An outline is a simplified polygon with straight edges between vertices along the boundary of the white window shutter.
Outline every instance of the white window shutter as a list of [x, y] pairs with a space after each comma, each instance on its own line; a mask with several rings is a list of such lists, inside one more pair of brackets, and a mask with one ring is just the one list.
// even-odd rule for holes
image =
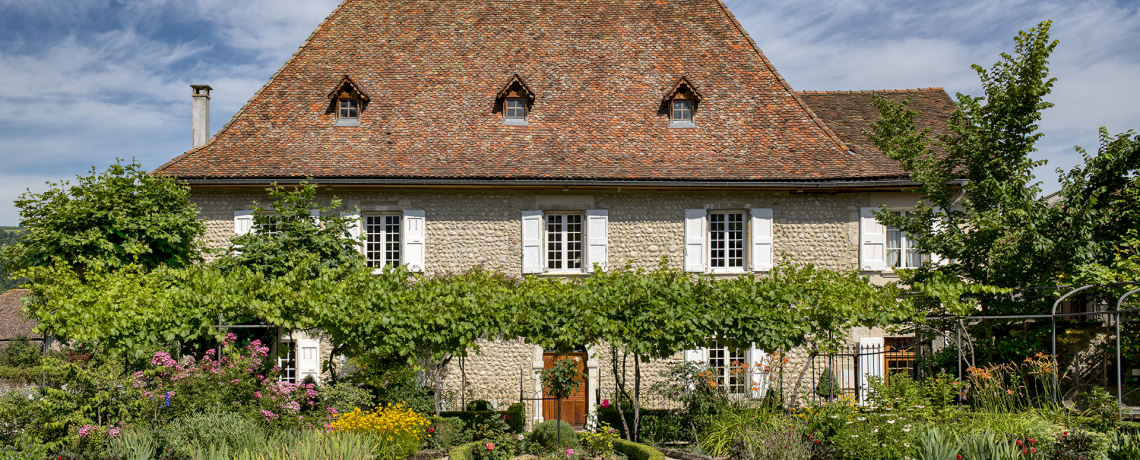
[[253, 211], [234, 211], [234, 233], [237, 235], [245, 235], [251, 232], [253, 224]]
[[860, 269], [871, 271], [882, 271], [887, 269], [885, 256], [886, 240], [886, 227], [877, 221], [873, 213], [877, 208], [861, 207], [860, 230]]
[[763, 367], [764, 360], [767, 356], [767, 353], [752, 346], [748, 353], [749, 367], [749, 374], [751, 381], [752, 388], [751, 389], [753, 398], [761, 398], [766, 395], [768, 388], [768, 373], [764, 372]]
[[539, 273], [543, 273], [542, 252], [542, 248], [543, 211], [539, 210], [522, 211], [522, 273], [526, 274]]
[[757, 208], [751, 209], [752, 251], [752, 269], [755, 271], [769, 271], [773, 266], [773, 210], [770, 208]]
[[859, 370], [856, 377], [858, 381], [857, 383], [860, 389], [859, 397], [861, 402], [866, 402], [869, 388], [869, 377], [878, 377], [882, 378], [884, 375], [884, 339], [881, 337], [862, 337], [859, 341], [859, 361], [858, 359]]
[[362, 247], [361, 236], [363, 233], [361, 212], [355, 211], [345, 211], [341, 213], [341, 217], [348, 220], [348, 225], [347, 230], [350, 238], [354, 241], [357, 246]]
[[403, 247], [401, 264], [407, 267], [411, 272], [423, 272], [425, 264], [425, 210], [405, 210], [403, 213], [403, 236], [402, 234]]
[[586, 228], [587, 250], [585, 263], [587, 272], [594, 272], [593, 264], [598, 263], [602, 270], [606, 272], [608, 259], [608, 210], [587, 210], [585, 214], [587, 223]]
[[[930, 254], [931, 262], [937, 265], [947, 265], [950, 261], [942, 257], [941, 255], [932, 253]], [[934, 233], [941, 233], [945, 231], [946, 223], [943, 219], [938, 219], [933, 225], [933, 229]], [[939, 207], [934, 209], [936, 214], [944, 212], [944, 208]]]
[[686, 350], [684, 352], [684, 358], [685, 362], [689, 362], [699, 364], [707, 364], [707, 349], [703, 348], [696, 348], [698, 349]]
[[296, 374], [298, 383], [306, 377], [311, 375], [319, 384], [320, 378], [320, 342], [316, 339], [299, 339], [297, 342]]
[[310, 209], [309, 211], [311, 216], [313, 217], [315, 223], [318, 227], [320, 226], [321, 218], [321, 213], [320, 209]]
[[704, 244], [705, 238], [704, 225], [707, 213], [705, 209], [685, 209], [684, 237], [685, 239], [684, 256], [684, 270], [687, 272], [704, 272], [706, 256], [704, 252]]

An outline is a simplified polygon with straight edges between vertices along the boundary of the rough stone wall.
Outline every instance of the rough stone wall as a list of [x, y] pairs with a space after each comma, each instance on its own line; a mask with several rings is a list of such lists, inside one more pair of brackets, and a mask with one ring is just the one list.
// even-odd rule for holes
[[[720, 191], [623, 191], [616, 189], [593, 193], [581, 192], [493, 190], [488, 191], [339, 189], [318, 191], [318, 202], [327, 203], [335, 196], [342, 200], [344, 209], [356, 208], [365, 213], [417, 209], [426, 211], [425, 275], [462, 271], [475, 265], [521, 277], [521, 212], [525, 210], [570, 211], [609, 209], [609, 263], [611, 267], [631, 262], [634, 267], [654, 268], [662, 256], [668, 256], [671, 267], [680, 268], [683, 263], [685, 209], [746, 210], [753, 208], [773, 208], [773, 251], [826, 269], [847, 270], [858, 267], [859, 207], [876, 205], [880, 197], [857, 193], [829, 194], [793, 194], [786, 192]], [[468, 399], [487, 399], [502, 407], [519, 399], [520, 369], [524, 396], [534, 397], [535, 377], [534, 370], [535, 346], [518, 341], [487, 341], [480, 343], [481, 351], [464, 360]], [[194, 190], [191, 200], [199, 206], [207, 227], [206, 246], [216, 248], [225, 247], [233, 233], [233, 211], [250, 209], [255, 202], [268, 203], [269, 198], [261, 188], [201, 188]], [[669, 359], [642, 364], [642, 394], [646, 396], [647, 407], [668, 407], [668, 402], [652, 396], [649, 389], [668, 365], [684, 360], [680, 353]], [[599, 346], [595, 351], [602, 399], [614, 395], [615, 382], [609, 346]], [[443, 388], [459, 397], [463, 379], [457, 361], [448, 366]], [[787, 369], [799, 370], [808, 354], [803, 350], [792, 350]], [[528, 422], [533, 420], [540, 405], [527, 403]], [[814, 379], [807, 375], [800, 394], [808, 391]], [[632, 358], [626, 371], [629, 385], [633, 383]], [[785, 381], [788, 392], [795, 381]], [[795, 373], [787, 373], [785, 379], [795, 379]]]
[[[590, 194], [572, 193], [507, 191], [463, 192], [407, 190], [385, 190], [381, 191], [338, 189], [334, 191], [319, 191], [318, 202], [327, 203], [334, 195], [342, 199], [345, 210], [357, 207], [364, 213], [418, 209], [426, 211], [426, 275], [460, 271], [475, 265], [513, 275], [521, 275], [521, 211], [535, 209], [562, 211], [609, 210], [609, 262], [612, 267], [632, 261], [635, 267], [654, 268], [662, 256], [668, 256], [671, 267], [679, 267], [683, 264], [684, 210], [697, 208], [746, 211], [751, 208], [773, 208], [774, 254], [786, 254], [801, 262], [811, 262], [822, 268], [846, 270], [858, 265], [858, 209], [869, 202], [866, 194], [789, 194], [785, 192], [627, 192], [609, 191]], [[207, 226], [206, 247], [224, 248], [233, 233], [233, 211], [250, 209], [255, 202], [268, 203], [269, 198], [262, 190], [247, 189], [196, 189], [190, 198], [200, 209]]]

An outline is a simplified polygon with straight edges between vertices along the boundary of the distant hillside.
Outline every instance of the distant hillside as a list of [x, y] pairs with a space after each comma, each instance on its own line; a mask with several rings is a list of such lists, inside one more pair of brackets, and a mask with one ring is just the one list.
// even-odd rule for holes
[[0, 231], [9, 232], [19, 232], [25, 230], [21, 227], [15, 226], [0, 226]]

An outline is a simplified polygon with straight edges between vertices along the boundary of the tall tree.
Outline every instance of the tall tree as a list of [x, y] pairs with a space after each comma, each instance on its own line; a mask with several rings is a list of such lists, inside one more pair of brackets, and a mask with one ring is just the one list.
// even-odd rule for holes
[[920, 251], [939, 255], [950, 263], [942, 267], [928, 265], [916, 271], [914, 279], [921, 280], [937, 269], [971, 282], [1000, 286], [1040, 285], [1053, 272], [1057, 259], [1041, 256], [1055, 250], [1056, 243], [1050, 234], [1051, 211], [1046, 202], [1037, 198], [1040, 188], [1031, 171], [1046, 162], [1031, 158], [1041, 134], [1037, 127], [1043, 110], [1054, 105], [1045, 101], [1055, 80], [1048, 75], [1047, 59], [1058, 43], [1049, 39], [1049, 20], [1016, 37], [1015, 55], [1006, 54], [989, 70], [973, 65], [981, 80], [985, 96], [956, 95], [958, 106], [949, 120], [950, 133], [932, 137], [928, 130], [918, 131], [915, 127], [915, 113], [902, 104], [880, 99], [875, 101], [882, 119], [874, 124], [868, 138], [911, 174], [911, 178], [922, 184], [918, 189], [925, 197], [911, 214], [894, 215], [883, 209], [875, 213], [881, 222], [908, 232]]
[[134, 263], [149, 271], [160, 266], [184, 267], [200, 259], [196, 239], [204, 234], [204, 224], [197, 219], [198, 209], [188, 201], [189, 188], [165, 176], [148, 174], [137, 161], [125, 164], [120, 161], [99, 174], [93, 167], [89, 176], [77, 176], [77, 184], [71, 187], [68, 182], [49, 183], [51, 189], [42, 193], [25, 192], [14, 202], [20, 210], [21, 225], [27, 229], [19, 241], [4, 248], [0, 258], [10, 272], [29, 267], [49, 267], [60, 261], [81, 274], [95, 264], [114, 270]]

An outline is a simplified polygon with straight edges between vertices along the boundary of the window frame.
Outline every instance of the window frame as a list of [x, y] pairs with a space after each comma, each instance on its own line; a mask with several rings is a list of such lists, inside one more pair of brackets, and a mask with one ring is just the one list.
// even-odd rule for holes
[[[714, 341], [706, 350], [707, 370], [712, 371], [717, 370], [715, 378], [718, 386], [723, 386], [727, 394], [734, 397], [744, 397], [750, 394], [752, 384], [750, 372], [750, 354], [752, 350], [744, 348], [733, 350]], [[736, 367], [744, 370], [743, 375], [733, 371]], [[714, 359], [722, 361], [721, 365], [714, 365]], [[714, 353], [719, 353], [720, 357], [714, 358]]]
[[[922, 264], [931, 260], [930, 254], [922, 253], [913, 247], [908, 234], [903, 230], [883, 224], [885, 234], [884, 257], [884, 262], [886, 266], [886, 270], [892, 272], [899, 269], [909, 269], [920, 268]], [[887, 211], [895, 215], [905, 215], [908, 213], [913, 212], [913, 208], [888, 208]], [[913, 251], [915, 256], [919, 259], [918, 265], [912, 267], [909, 261], [910, 258], [908, 252]], [[892, 251], [897, 252], [899, 265], [892, 265], [890, 261]], [[892, 249], [891, 244], [893, 241], [897, 241], [897, 246]], [[892, 240], [891, 233], [897, 233], [897, 238]]]
[[[525, 97], [505, 97], [503, 101], [503, 112], [504, 120], [516, 120], [526, 122], [529, 114], [527, 108], [527, 102]], [[512, 110], [517, 110], [522, 112], [522, 116], [511, 116], [510, 114]], [[520, 105], [517, 107], [510, 107], [511, 102], [516, 102]]]
[[[360, 233], [363, 238], [361, 249], [365, 259], [366, 266], [376, 271], [382, 271], [384, 267], [390, 265], [394, 268], [403, 264], [405, 256], [405, 224], [402, 212], [379, 212], [377, 213], [366, 213], [360, 215]], [[388, 244], [387, 238], [390, 233], [386, 230], [390, 224], [386, 221], [391, 218], [395, 218], [397, 227], [396, 237], [397, 239], [396, 260], [392, 261], [388, 259], [389, 250], [384, 246]], [[378, 233], [369, 233], [369, 220], [374, 218], [382, 219], [380, 223], [371, 225], [383, 229]], [[384, 259], [370, 259], [370, 253], [380, 253]], [[375, 242], [369, 241], [370, 235], [379, 235], [379, 241]], [[379, 250], [371, 251], [369, 245], [376, 244], [380, 246]]]
[[[675, 98], [671, 100], [670, 119], [672, 123], [693, 123], [693, 101], [690, 99]], [[687, 118], [677, 118], [678, 110], [689, 115]], [[687, 103], [685, 108], [678, 109], [677, 105], [683, 103]]]
[[[586, 226], [586, 217], [585, 212], [573, 211], [556, 211], [552, 212], [544, 211], [542, 218], [542, 256], [543, 272], [553, 274], [572, 274], [587, 273], [586, 260], [587, 243]], [[578, 218], [577, 226], [578, 244], [578, 267], [574, 268], [567, 267], [569, 259], [568, 254], [572, 252], [569, 248], [569, 241], [567, 237], [570, 233], [568, 229], [569, 222], [564, 221], [558, 224], [563, 226], [560, 232], [563, 247], [560, 251], [562, 256], [563, 268], [550, 268], [550, 243], [551, 227], [550, 217], [562, 217], [573, 216]]]
[[[360, 117], [361, 102], [361, 98], [345, 97], [340, 97], [337, 102], [337, 120], [355, 120], [359, 121]], [[356, 111], [356, 116], [346, 116], [341, 113], [346, 110], [352, 111]], [[342, 105], [347, 102], [355, 103], [355, 107], [349, 107], [347, 108]]]
[[[750, 254], [749, 247], [751, 241], [750, 230], [750, 215], [748, 211], [730, 210], [709, 210], [706, 214], [704, 221], [704, 238], [705, 242], [704, 261], [708, 272], [713, 274], [730, 273], [735, 274], [749, 272], [749, 258]], [[731, 249], [727, 247], [730, 240], [725, 238], [724, 259], [726, 266], [716, 267], [713, 263], [714, 242], [713, 235], [713, 215], [740, 215], [740, 226], [740, 265], [735, 267], [727, 265], [729, 261], [728, 253]], [[730, 224], [726, 217], [725, 226]], [[726, 229], [724, 233], [732, 231]]]

